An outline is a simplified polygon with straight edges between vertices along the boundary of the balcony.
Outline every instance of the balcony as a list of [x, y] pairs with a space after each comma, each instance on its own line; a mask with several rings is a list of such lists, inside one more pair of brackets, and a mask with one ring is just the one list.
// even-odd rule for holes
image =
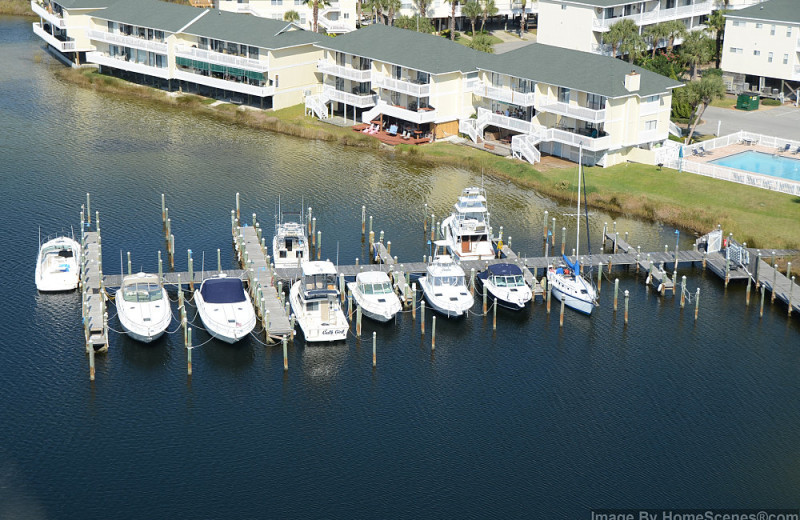
[[558, 101], [549, 97], [542, 100], [537, 107], [538, 110], [557, 114], [577, 119], [594, 123], [598, 123], [603, 122], [606, 118], [606, 109], [594, 109]]
[[794, 68], [793, 80], [800, 80], [800, 65], [795, 65]]
[[531, 122], [497, 113], [492, 112], [479, 106], [478, 111], [478, 123], [479, 127], [484, 126], [491, 125], [517, 132], [524, 133], [531, 133], [535, 131], [536, 127]]
[[401, 106], [391, 105], [383, 101], [379, 101], [377, 106], [378, 112], [388, 116], [397, 118], [409, 122], [418, 124], [431, 123], [435, 121], [438, 112], [433, 108], [414, 110]]
[[40, 16], [44, 20], [46, 20], [54, 26], [61, 29], [66, 29], [66, 23], [64, 19], [56, 13], [50, 12], [47, 8], [40, 4], [35, 1], [37, 0], [31, 0], [31, 8], [36, 15]]
[[94, 30], [88, 30], [87, 33], [89, 38], [92, 40], [133, 48], [150, 51], [162, 54], [167, 54], [168, 47], [166, 43], [129, 36]]
[[228, 80], [213, 77], [195, 73], [180, 69], [176, 69], [173, 78], [224, 90], [261, 97], [267, 97], [275, 94], [275, 86], [259, 86]]
[[646, 25], [658, 23], [666, 21], [710, 14], [714, 5], [714, 1], [708, 0], [707, 1], [684, 6], [678, 6], [668, 9], [656, 9], [633, 14], [605, 19], [593, 19], [593, 26], [594, 30], [603, 31], [607, 31], [611, 25], [625, 18], [632, 20], [638, 25]]
[[513, 104], [520, 106], [533, 106], [535, 102], [535, 92], [531, 92], [525, 93], [516, 91], [509, 88], [495, 87], [482, 82], [479, 82], [473, 86], [472, 92], [477, 95], [482, 97]]
[[45, 30], [40, 23], [33, 23], [32, 25], [34, 34], [38, 35], [41, 38], [48, 44], [57, 50], [63, 53], [94, 50], [92, 46], [78, 47], [74, 40], [64, 41], [60, 40]]
[[217, 65], [240, 68], [256, 72], [267, 72], [269, 69], [269, 62], [256, 59], [248, 58], [201, 49], [184, 45], [177, 45], [175, 48], [175, 56], [179, 57], [201, 61]]
[[590, 151], [601, 151], [608, 150], [611, 146], [611, 136], [593, 137], [580, 134], [568, 129], [549, 128], [547, 129], [540, 127], [537, 131], [537, 136], [543, 141], [554, 141], [573, 146], [583, 145], [583, 148]]
[[371, 69], [360, 70], [335, 64], [323, 59], [319, 59], [317, 66], [317, 70], [322, 73], [331, 75], [347, 79], [358, 82], [367, 82], [371, 80]]
[[665, 111], [669, 111], [671, 107], [664, 105], [657, 101], [658, 102], [642, 103], [640, 104], [639, 113], [640, 116], [647, 116], [657, 114]]
[[800, 39], [799, 37], [796, 41], [796, 51], [799, 52], [800, 52]]
[[329, 100], [343, 103], [347, 105], [362, 108], [373, 107], [377, 101], [377, 97], [374, 93], [366, 94], [356, 94], [338, 90], [330, 85], [326, 85], [323, 90], [323, 94]]
[[426, 97], [430, 96], [431, 88], [430, 84], [421, 84], [412, 82], [408, 80], [396, 79], [381, 75], [377, 75], [372, 80], [375, 86], [417, 97]]
[[165, 79], [169, 79], [169, 69], [151, 66], [126, 60], [121, 57], [113, 57], [100, 52], [89, 52], [86, 56], [88, 62], [119, 69]]

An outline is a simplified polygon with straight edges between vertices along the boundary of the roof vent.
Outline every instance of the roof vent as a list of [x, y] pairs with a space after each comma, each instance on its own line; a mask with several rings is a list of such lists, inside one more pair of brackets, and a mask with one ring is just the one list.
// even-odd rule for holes
[[624, 82], [625, 89], [630, 92], [635, 92], [639, 90], [640, 86], [640, 75], [634, 70], [627, 74], [626, 74]]

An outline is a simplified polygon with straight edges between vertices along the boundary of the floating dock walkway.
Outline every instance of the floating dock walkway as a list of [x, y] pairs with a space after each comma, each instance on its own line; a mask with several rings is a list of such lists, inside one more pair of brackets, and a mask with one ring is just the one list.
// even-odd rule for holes
[[81, 281], [82, 315], [85, 340], [87, 352], [104, 352], [108, 350], [108, 315], [106, 311], [106, 307], [102, 269], [101, 242], [99, 223], [99, 211], [95, 219], [95, 230], [91, 232], [91, 215], [88, 216], [88, 220], [84, 221], [84, 212], [81, 211]]

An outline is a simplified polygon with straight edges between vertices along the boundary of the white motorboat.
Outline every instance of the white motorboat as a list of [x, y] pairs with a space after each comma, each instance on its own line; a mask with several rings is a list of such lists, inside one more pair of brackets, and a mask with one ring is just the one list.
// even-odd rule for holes
[[[426, 268], [426, 276], [420, 278], [419, 283], [427, 300], [433, 309], [449, 317], [458, 317], [463, 315], [472, 307], [474, 300], [466, 286], [464, 270], [454, 262], [452, 256], [445, 254], [440, 254], [438, 253], [430, 260]], [[445, 246], [445, 241], [436, 241], [437, 249]]]
[[579, 261], [580, 231], [580, 210], [582, 174], [582, 147], [579, 147], [579, 153], [577, 219], [577, 233], [575, 259], [574, 263], [562, 254], [563, 262], [558, 266], [551, 265], [548, 269], [547, 274], [548, 286], [552, 293], [553, 297], [559, 301], [563, 301], [566, 306], [585, 314], [590, 315], [594, 307], [598, 305], [596, 289], [591, 282], [582, 276]]
[[81, 255], [81, 245], [70, 237], [61, 236], [45, 242], [40, 245], [35, 268], [35, 281], [37, 289], [42, 292], [53, 292], [74, 290], [78, 287], [80, 276], [79, 264]]
[[301, 212], [285, 212], [281, 213], [279, 208], [279, 213], [276, 217], [275, 234], [273, 238], [273, 261], [276, 268], [285, 268], [298, 267], [309, 258], [309, 247], [303, 223], [303, 216]]
[[501, 306], [513, 310], [523, 309], [532, 299], [532, 292], [530, 287], [525, 283], [522, 270], [518, 265], [504, 263], [490, 265], [487, 269], [476, 275], [480, 282], [486, 287], [487, 291], [496, 301]]
[[391, 282], [386, 272], [374, 271], [372, 272], [362, 272], [358, 274], [355, 281], [347, 284], [348, 289], [366, 316], [380, 322], [386, 322], [393, 318], [402, 308], [401, 302], [393, 290]]
[[159, 338], [165, 331], [171, 322], [172, 316], [167, 292], [159, 282], [159, 276], [141, 273], [123, 277], [122, 285], [116, 292], [115, 299], [117, 314], [121, 324], [130, 337], [142, 342], [149, 343]]
[[302, 279], [294, 283], [290, 291], [289, 298], [292, 310], [304, 334], [306, 342], [332, 342], [346, 339], [349, 326], [339, 301], [340, 294], [336, 284], [336, 269], [330, 261], [311, 261], [302, 263]]
[[456, 203], [453, 211], [441, 224], [442, 235], [451, 253], [461, 259], [470, 260], [486, 260], [495, 258], [495, 253], [491, 235], [490, 216], [486, 204], [485, 192], [483, 188], [471, 187], [463, 190]]
[[237, 278], [228, 278], [223, 273], [215, 277], [204, 280], [199, 289], [195, 290], [194, 297], [196, 306], [205, 327], [212, 336], [228, 343], [234, 343], [246, 336], [254, 329], [256, 322], [256, 315], [250, 298], [241, 280]]

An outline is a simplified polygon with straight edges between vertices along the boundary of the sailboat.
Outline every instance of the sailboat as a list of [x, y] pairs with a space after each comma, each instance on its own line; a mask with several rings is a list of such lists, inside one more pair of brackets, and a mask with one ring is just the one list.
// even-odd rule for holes
[[559, 301], [563, 301], [565, 305], [585, 314], [590, 315], [594, 307], [598, 305], [597, 300], [597, 291], [590, 281], [582, 276], [579, 262], [581, 193], [582, 179], [582, 147], [579, 147], [579, 168], [578, 181], [577, 224], [575, 261], [573, 262], [562, 254], [563, 263], [557, 267], [552, 265], [548, 268], [547, 277], [548, 285], [554, 298]]

